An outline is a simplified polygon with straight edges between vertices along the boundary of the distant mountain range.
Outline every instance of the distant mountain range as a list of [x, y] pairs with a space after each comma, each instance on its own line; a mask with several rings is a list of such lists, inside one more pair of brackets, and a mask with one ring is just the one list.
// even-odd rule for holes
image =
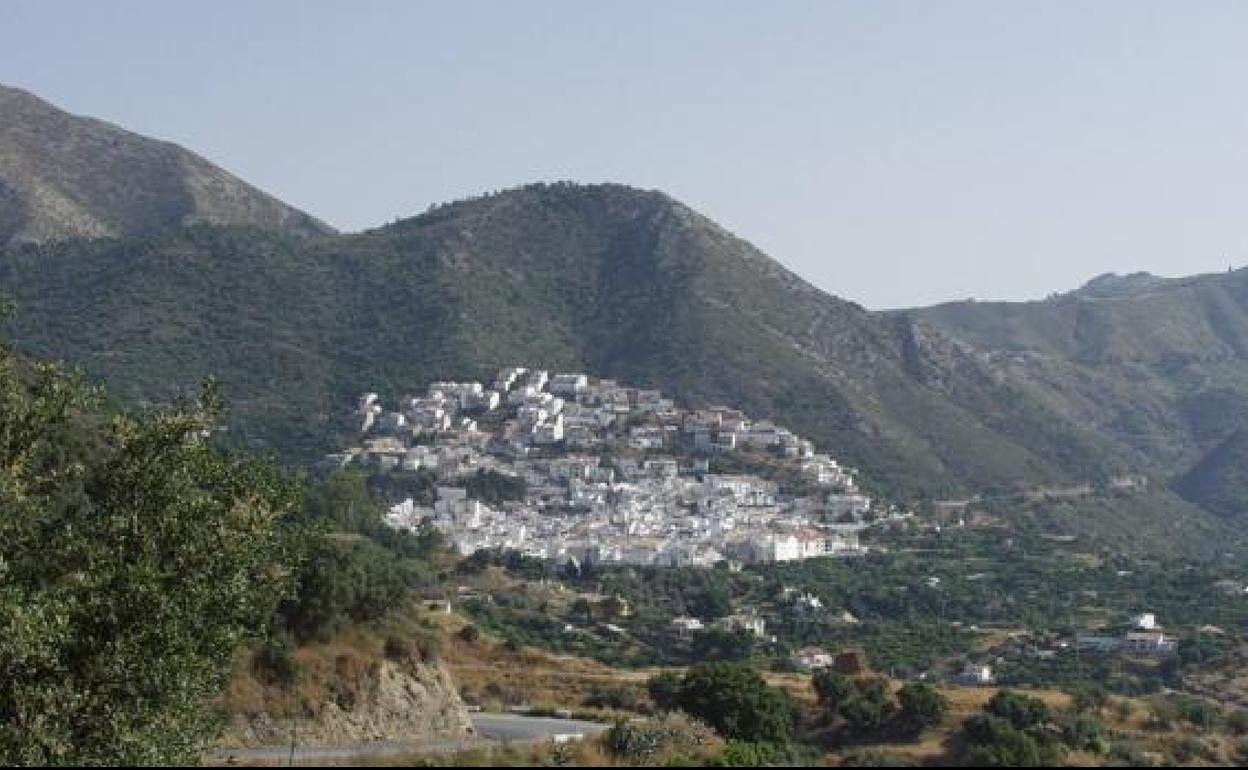
[[38, 242], [75, 237], [148, 235], [195, 223], [257, 226], [294, 235], [331, 233], [330, 227], [260, 191], [201, 158], [173, 144], [149, 139], [97, 120], [73, 116], [22, 90], [0, 86], [0, 243]]
[[[914, 311], [874, 313], [818, 290], [757, 249], [662, 193], [611, 185], [539, 184], [454, 203], [373, 231], [341, 236], [179, 149], [43, 107], [10, 111], [0, 95], [0, 188], [20, 192], [0, 200], [0, 222], [10, 222], [10, 244], [0, 261], [0, 289], [19, 305], [8, 334], [25, 352], [78, 362], [126, 401], [166, 397], [212, 374], [222, 379], [235, 409], [231, 429], [240, 440], [306, 459], [340, 442], [351, 397], [367, 388], [394, 396], [436, 378], [486, 377], [500, 366], [520, 362], [661, 387], [688, 405], [726, 403], [776, 419], [859, 465], [879, 491], [914, 501], [1029, 486], [1107, 485], [1118, 475], [1142, 473], [1154, 479], [1153, 492], [1119, 503], [1109, 494], [1084, 516], [1077, 507], [1046, 516], [1045, 525], [1098, 535], [1111, 543], [1208, 551], [1239, 537], [1229, 524], [1248, 508], [1207, 500], [1248, 500], [1234, 473], [1202, 473], [1196, 486], [1226, 485], [1211, 496], [1175, 484], [1199, 509], [1164, 490], [1228, 440], [1248, 410], [1248, 274], [1171, 281], [1146, 276], [1102, 277], [1081, 290], [1040, 303], [961, 303]], [[31, 112], [55, 114], [62, 135], [114, 131], [163, 160], [133, 177], [121, 161], [96, 162], [93, 152], [70, 152], [23, 129]], [[29, 179], [95, 178], [76, 199], [109, 229], [74, 229], [74, 218], [43, 212]], [[188, 162], [216, 172], [226, 193], [211, 203], [187, 203], [183, 170]], [[136, 184], [155, 198], [126, 197]]]

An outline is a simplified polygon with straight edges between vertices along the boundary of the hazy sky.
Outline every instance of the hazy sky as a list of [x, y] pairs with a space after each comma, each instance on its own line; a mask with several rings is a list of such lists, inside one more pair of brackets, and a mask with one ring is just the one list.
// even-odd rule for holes
[[79, 2], [0, 0], [0, 82], [27, 88], [68, 109], [183, 145], [341, 229], [356, 230], [422, 211], [432, 203], [538, 180], [614, 181], [664, 190], [711, 217], [831, 292], [877, 309], [963, 298], [1034, 298], [1075, 286], [1099, 272], [1144, 270], [1175, 275], [1248, 264], [1248, 2], [761, 2], [615, 2], [309, 2]]

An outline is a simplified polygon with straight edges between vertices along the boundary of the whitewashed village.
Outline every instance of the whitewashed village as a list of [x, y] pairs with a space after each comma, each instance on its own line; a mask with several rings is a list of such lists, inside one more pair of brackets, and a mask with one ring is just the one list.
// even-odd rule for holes
[[[731, 408], [682, 409], [658, 390], [630, 387], [578, 373], [552, 375], [541, 369], [511, 367], [500, 370], [492, 382], [433, 382], [423, 395], [405, 397], [390, 408], [374, 392], [361, 395], [356, 413], [362, 437], [360, 445], [326, 457], [331, 466], [362, 466], [379, 473], [428, 472], [436, 475], [438, 492], [431, 508], [407, 499], [392, 507], [385, 520], [396, 529], [415, 529], [431, 522], [462, 555], [485, 549], [515, 550], [538, 559], [587, 564], [607, 563], [671, 566], [772, 562], [861, 553], [858, 533], [872, 523], [906, 515], [896, 509], [878, 510], [855, 482], [855, 472], [792, 431]], [[524, 498], [490, 505], [469, 497], [465, 482], [484, 470], [523, 480]], [[777, 481], [750, 473], [716, 473], [713, 468], [734, 456], [761, 458], [800, 482], [802, 494], [783, 493]]]

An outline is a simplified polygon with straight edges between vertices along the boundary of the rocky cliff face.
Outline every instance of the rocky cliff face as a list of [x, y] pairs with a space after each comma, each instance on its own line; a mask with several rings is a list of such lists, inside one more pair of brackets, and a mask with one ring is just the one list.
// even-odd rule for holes
[[[344, 745], [370, 741], [417, 743], [439, 740], [460, 740], [472, 737], [472, 722], [448, 671], [442, 664], [411, 661], [380, 660], [369, 663], [359, 670], [340, 662], [335, 678], [327, 684], [325, 697], [302, 698], [296, 716], [286, 712], [291, 698], [275, 694], [262, 698], [256, 707], [237, 710], [218, 745], [223, 748], [246, 748], [290, 744], [293, 734], [300, 745]], [[272, 708], [262, 707], [267, 700]]]

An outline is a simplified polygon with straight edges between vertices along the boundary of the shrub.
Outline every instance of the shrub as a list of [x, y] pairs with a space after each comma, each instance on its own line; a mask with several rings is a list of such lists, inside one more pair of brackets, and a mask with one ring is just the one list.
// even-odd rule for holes
[[638, 694], [634, 688], [621, 686], [595, 688], [584, 700], [583, 705], [591, 708], [612, 709], [631, 711], [637, 708]]
[[841, 766], [846, 767], [914, 767], [918, 764], [910, 758], [878, 749], [862, 749], [850, 752], [844, 756], [841, 762]]
[[275, 635], [266, 641], [254, 654], [252, 660], [252, 670], [260, 681], [266, 684], [287, 687], [293, 686], [298, 680], [302, 672], [300, 663], [293, 655], [293, 644], [287, 635]]
[[416, 651], [411, 641], [397, 636], [391, 635], [386, 638], [384, 643], [383, 650], [384, 657], [393, 661], [403, 661], [412, 659]]
[[847, 676], [827, 668], [816, 671], [811, 682], [815, 690], [820, 704], [831, 713], [836, 713], [841, 705], [856, 695], [857, 689], [854, 681]]
[[948, 700], [932, 686], [924, 683], [903, 685], [897, 696], [900, 707], [899, 717], [904, 728], [916, 733], [939, 724], [948, 712], [949, 706]]
[[650, 679], [647, 684], [647, 691], [656, 708], [663, 711], [669, 711], [677, 708], [677, 701], [681, 685], [681, 680], [679, 676], [671, 672], [664, 672]]
[[1051, 715], [1048, 706], [1037, 698], [1020, 694], [1009, 690], [1001, 690], [989, 701], [985, 708], [986, 712], [1006, 720], [1019, 730], [1031, 728], [1049, 722]]
[[726, 738], [754, 742], [786, 744], [792, 736], [795, 714], [786, 694], [768, 685], [756, 671], [744, 664], [712, 663], [692, 667], [681, 681], [676, 693], [676, 705], [685, 712], [704, 721]]

